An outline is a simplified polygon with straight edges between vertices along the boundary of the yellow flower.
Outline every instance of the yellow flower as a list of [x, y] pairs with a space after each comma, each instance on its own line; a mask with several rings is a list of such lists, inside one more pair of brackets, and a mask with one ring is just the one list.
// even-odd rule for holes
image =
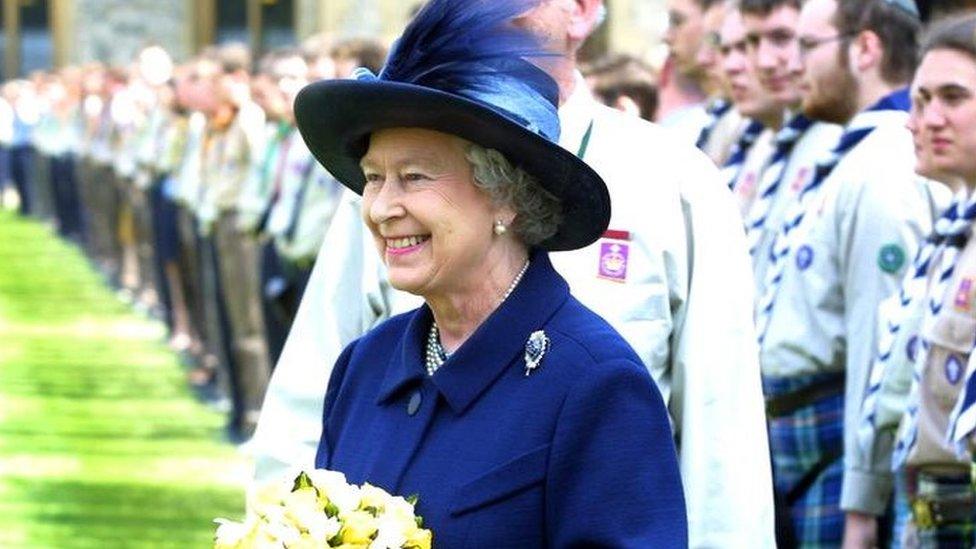
[[369, 544], [373, 536], [377, 530], [377, 521], [370, 513], [360, 510], [345, 513], [339, 516], [343, 524], [340, 533], [340, 538], [343, 543], [350, 544]]
[[402, 547], [409, 549], [431, 549], [432, 541], [432, 532], [428, 529], [415, 528], [415, 529], [407, 533], [407, 540]]
[[360, 498], [359, 509], [363, 510], [368, 509], [374, 509], [379, 513], [383, 513], [391, 497], [387, 492], [382, 489], [369, 484], [370, 483], [364, 483], [360, 491]]

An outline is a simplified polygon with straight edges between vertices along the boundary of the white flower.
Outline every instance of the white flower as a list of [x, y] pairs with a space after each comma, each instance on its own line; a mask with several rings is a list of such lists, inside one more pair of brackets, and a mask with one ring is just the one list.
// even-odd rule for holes
[[344, 475], [340, 472], [317, 469], [307, 473], [313, 485], [319, 492], [323, 496], [336, 506], [340, 513], [354, 510], [358, 508], [360, 499], [360, 490], [357, 486], [349, 484]]
[[379, 518], [377, 536], [370, 545], [368, 549], [399, 549], [406, 543], [407, 539], [406, 534], [401, 521], [392, 516], [384, 515]]
[[222, 518], [218, 518], [213, 521], [219, 524], [215, 534], [215, 549], [229, 549], [238, 547], [242, 542], [249, 532], [250, 528], [244, 523], [237, 522]]

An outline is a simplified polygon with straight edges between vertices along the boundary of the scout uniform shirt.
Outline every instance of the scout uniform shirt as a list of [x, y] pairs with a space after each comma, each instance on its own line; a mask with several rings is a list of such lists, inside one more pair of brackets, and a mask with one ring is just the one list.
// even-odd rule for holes
[[288, 232], [292, 220], [299, 205], [299, 196], [304, 185], [313, 175], [317, 163], [295, 128], [287, 143], [287, 148], [282, 150], [276, 166], [276, 176], [273, 181], [275, 188], [276, 200], [271, 208], [267, 224], [266, 231], [276, 242]]
[[312, 171], [303, 181], [294, 198], [295, 202], [288, 224], [284, 232], [275, 236], [275, 248], [281, 256], [294, 262], [300, 264], [314, 260], [321, 246], [339, 202], [344, 187], [318, 163], [314, 161]]
[[266, 216], [273, 204], [278, 168], [282, 158], [282, 153], [287, 151], [292, 141], [300, 138], [296, 129], [285, 121], [269, 121], [265, 125], [259, 139], [255, 141], [248, 176], [238, 197], [237, 207], [238, 211], [238, 228], [243, 232], [255, 234], [264, 229], [263, 225], [266, 221]]
[[[843, 156], [812, 197], [800, 224], [791, 231], [789, 255], [778, 260], [784, 261], [777, 296], [769, 311], [768, 326], [761, 344], [761, 361], [764, 378], [785, 379], [846, 371], [844, 422], [845, 455], [856, 444], [854, 435], [860, 414], [861, 402], [875, 348], [873, 333], [879, 303], [894, 292], [921, 239], [930, 231], [933, 215], [946, 198], [942, 189], [915, 176], [912, 139], [905, 127], [907, 112], [893, 110], [859, 112], [848, 127], [858, 127], [873, 119], [875, 129]], [[855, 475], [845, 474], [845, 483], [858, 481]]]
[[199, 112], [193, 112], [189, 117], [181, 162], [175, 174], [174, 180], [176, 184], [175, 195], [181, 206], [193, 212], [201, 196], [201, 183], [203, 164], [204, 142], [206, 131], [207, 121], [205, 115]]
[[709, 129], [707, 139], [700, 146], [701, 150], [718, 166], [723, 165], [731, 154], [731, 150], [748, 123], [734, 107], [729, 109], [721, 115]]
[[764, 170], [774, 150], [773, 138], [777, 135], [775, 130], [767, 128], [760, 133], [747, 152], [743, 161], [730, 185], [740, 213], [744, 221], [756, 198], [758, 188]]
[[[751, 274], [741, 221], [731, 196], [706, 156], [689, 145], [677, 143], [669, 131], [599, 104], [578, 74], [576, 89], [560, 110], [561, 146], [581, 155], [606, 181], [614, 204], [610, 229], [601, 240], [582, 250], [549, 255], [555, 267], [569, 281], [574, 296], [608, 320], [636, 350], [668, 403], [679, 447], [692, 547], [773, 547], [772, 486], [752, 314]], [[331, 368], [343, 348], [381, 320], [417, 305], [417, 298], [391, 290], [375, 246], [363, 224], [354, 193], [345, 193], [320, 252], [329, 259], [317, 263], [271, 382], [253, 444], [259, 477], [267, 478], [285, 471], [290, 465], [310, 465], [321, 431], [322, 397]]]
[[211, 225], [221, 213], [234, 209], [237, 205], [239, 196], [249, 172], [252, 145], [246, 125], [254, 122], [239, 111], [225, 131], [216, 132], [213, 145], [208, 150], [205, 171], [208, 183], [205, 188], [200, 215], [202, 225]]
[[[971, 458], [967, 456], [961, 458], [956, 452], [956, 445], [947, 440], [948, 421], [962, 389], [966, 371], [976, 339], [976, 242], [971, 227], [968, 232], [968, 241], [958, 256], [951, 278], [946, 286], [936, 285], [934, 279], [941, 275], [941, 269], [932, 269], [928, 281], [929, 292], [938, 287], [945, 292], [940, 301], [941, 307], [936, 314], [925, 314], [919, 335], [927, 351], [916, 355], [919, 360], [923, 359], [921, 381], [914, 390], [918, 391], [917, 429], [915, 443], [907, 456], [906, 466], [935, 474], [969, 473]], [[937, 266], [938, 253], [933, 260]]]
[[[770, 203], [762, 204], [763, 197], [754, 203], [746, 217], [748, 232], [759, 231], [754, 236], [754, 248], [752, 255], [756, 295], [761, 296], [765, 290], [766, 273], [770, 265], [770, 248], [776, 235], [783, 223], [789, 207], [795, 200], [800, 190], [810, 182], [814, 175], [816, 163], [824, 157], [837, 142], [843, 130], [839, 125], [818, 122], [810, 126], [797, 141], [790, 152], [779, 180], [779, 185], [773, 194], [766, 198]], [[749, 227], [760, 214], [757, 210], [765, 208], [765, 221], [759, 227]]]

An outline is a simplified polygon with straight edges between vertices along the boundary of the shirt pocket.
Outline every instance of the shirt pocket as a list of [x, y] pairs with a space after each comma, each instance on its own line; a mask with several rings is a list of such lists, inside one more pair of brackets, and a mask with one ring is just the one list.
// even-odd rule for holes
[[944, 406], [951, 406], [957, 398], [970, 354], [976, 341], [976, 319], [968, 315], [960, 314], [945, 307], [940, 315], [934, 319], [924, 335], [930, 347], [928, 353], [926, 383], [934, 395], [944, 402]]
[[485, 507], [497, 504], [542, 483], [545, 478], [550, 445], [546, 444], [527, 452], [485, 473], [457, 489], [450, 505], [450, 512], [453, 517], [458, 517]]

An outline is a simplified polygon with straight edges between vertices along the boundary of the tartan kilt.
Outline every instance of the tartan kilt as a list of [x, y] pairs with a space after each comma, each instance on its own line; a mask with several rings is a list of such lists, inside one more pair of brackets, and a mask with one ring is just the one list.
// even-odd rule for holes
[[[834, 455], [843, 456], [843, 419], [844, 398], [842, 393], [822, 399], [782, 417], [769, 418], [769, 432], [775, 489], [779, 500], [783, 500], [805, 475], [827, 456]], [[843, 535], [844, 514], [839, 507], [843, 472], [843, 458], [838, 457], [817, 476], [815, 481], [790, 506], [789, 515], [792, 519], [793, 532], [798, 548], [840, 547]], [[767, 399], [790, 393], [837, 375], [837, 373], [785, 378], [763, 378], [764, 391]]]

